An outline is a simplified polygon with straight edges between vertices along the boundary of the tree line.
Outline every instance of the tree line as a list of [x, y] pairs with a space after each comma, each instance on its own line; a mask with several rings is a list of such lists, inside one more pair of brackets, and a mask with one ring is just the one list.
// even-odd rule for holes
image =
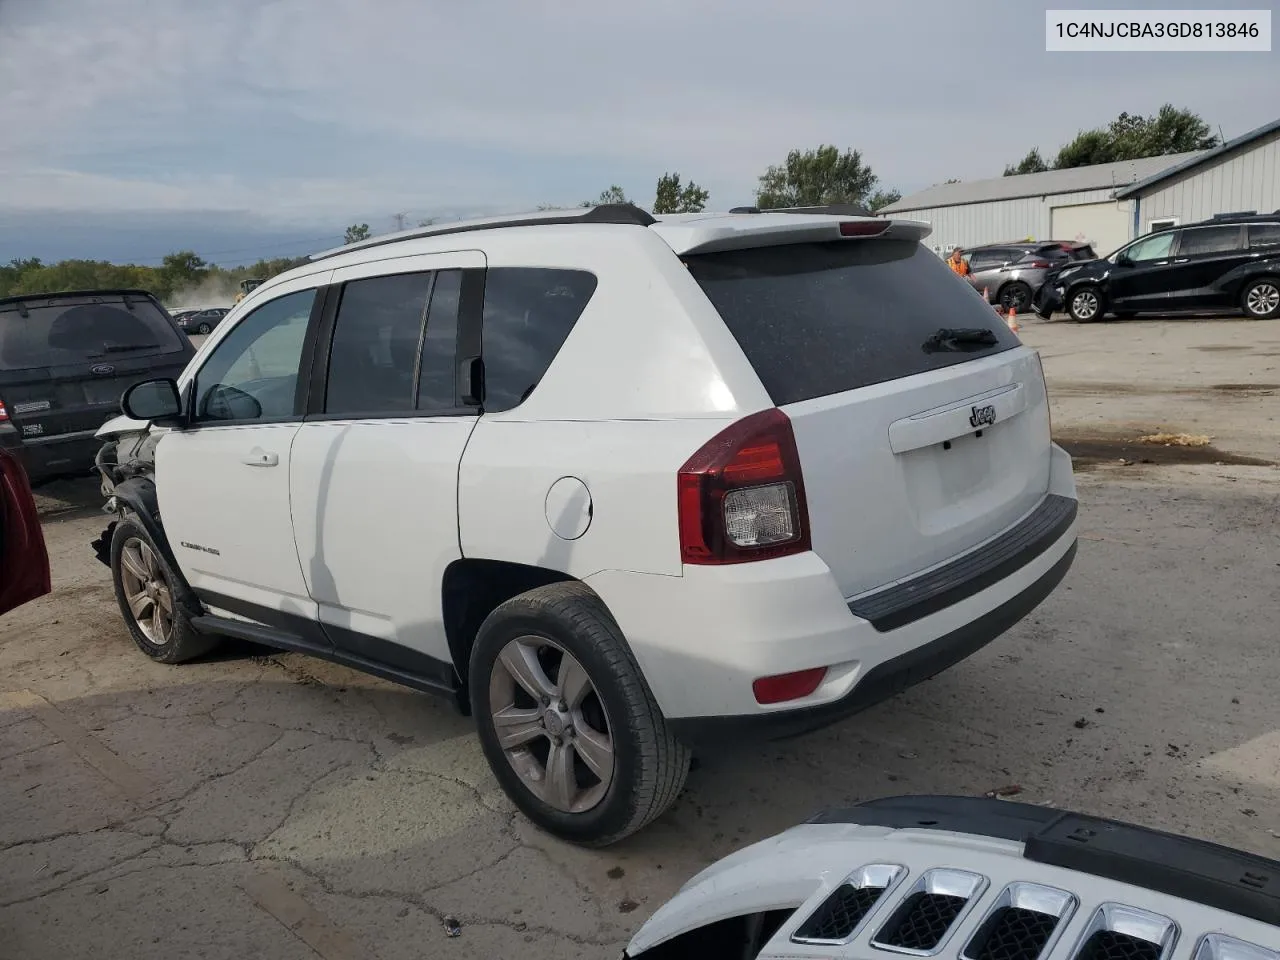
[[[16, 259], [0, 267], [0, 296], [107, 288], [137, 288], [149, 290], [165, 302], [194, 291], [209, 291], [209, 301], [232, 298], [241, 279], [267, 279], [306, 261], [306, 257], [265, 259], [250, 265], [226, 268], [207, 262], [190, 250], [167, 254], [159, 267], [70, 259], [47, 265], [36, 258]], [[1034, 147], [1018, 162], [1005, 167], [1006, 176], [1208, 149], [1222, 142], [1199, 115], [1167, 104], [1151, 117], [1122, 113], [1107, 126], [1084, 131], [1059, 149], [1051, 164]], [[769, 166], [760, 176], [753, 196], [759, 209], [848, 203], [877, 210], [902, 198], [897, 190], [886, 188], [858, 150], [825, 144], [812, 149], [790, 151], [782, 163]], [[679, 172], [665, 172], [658, 178], [651, 210], [656, 214], [702, 212], [710, 201], [710, 193], [691, 179], [686, 181]], [[633, 202], [620, 185], [611, 185], [595, 198], [583, 201], [577, 206]], [[348, 226], [343, 240], [349, 244], [369, 238], [372, 234], [367, 222]], [[565, 209], [554, 204], [541, 204], [539, 210]], [[418, 226], [429, 226], [434, 219], [419, 220]], [[405, 214], [395, 215], [402, 227]]]
[[1052, 169], [1063, 169], [1211, 149], [1221, 144], [1222, 140], [1201, 117], [1190, 111], [1166, 104], [1155, 114], [1149, 117], [1123, 112], [1107, 126], [1081, 131], [1069, 142], [1061, 147], [1051, 163], [1045, 160], [1037, 148], [1033, 148], [1017, 163], [1006, 166], [1003, 176], [1009, 176], [1042, 172]]
[[72, 259], [46, 264], [38, 258], [13, 259], [8, 265], [0, 265], [0, 297], [18, 295], [104, 289], [143, 289], [167, 303], [185, 294], [193, 295], [204, 289], [210, 304], [233, 298], [241, 280], [252, 278], [267, 279], [306, 262], [308, 257], [262, 259], [253, 264], [226, 268], [207, 262], [193, 251], [185, 250], [164, 255], [160, 266], [118, 264], [100, 260]]

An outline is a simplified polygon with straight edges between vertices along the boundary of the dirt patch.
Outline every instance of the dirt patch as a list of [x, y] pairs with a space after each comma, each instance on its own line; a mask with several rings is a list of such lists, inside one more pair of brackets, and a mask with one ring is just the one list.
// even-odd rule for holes
[[1210, 344], [1192, 347], [1194, 349], [1206, 352], [1246, 351], [1251, 348], [1246, 345]]
[[1171, 433], [1164, 432], [1138, 437], [1140, 443], [1167, 446], [1198, 447], [1205, 447], [1211, 444], [1212, 438], [1206, 435], [1200, 435], [1181, 433]]
[[1280, 384], [1242, 383], [1225, 383], [1223, 384], [1216, 384], [1211, 387], [1212, 390], [1223, 392], [1265, 392], [1280, 389]]
[[1077, 470], [1087, 470], [1102, 464], [1133, 465], [1193, 465], [1202, 464], [1256, 466], [1272, 466], [1271, 461], [1229, 453], [1209, 444], [1193, 445], [1152, 443], [1136, 438], [1123, 438], [1077, 435], [1054, 439], [1070, 454]]

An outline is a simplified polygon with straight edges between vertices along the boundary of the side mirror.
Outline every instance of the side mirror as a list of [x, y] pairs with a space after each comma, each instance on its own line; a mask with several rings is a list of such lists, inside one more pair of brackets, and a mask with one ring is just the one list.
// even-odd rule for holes
[[176, 382], [172, 379], [158, 379], [141, 382], [133, 385], [122, 395], [121, 406], [122, 412], [131, 419], [162, 424], [175, 424], [181, 420], [183, 413], [182, 403]]
[[1117, 265], [1124, 266], [1133, 266], [1133, 261], [1127, 253], [1122, 253], [1117, 254], [1116, 261]]
[[214, 420], [256, 420], [262, 416], [262, 406], [258, 400], [246, 392], [232, 386], [218, 385], [211, 389], [205, 398], [199, 415]]

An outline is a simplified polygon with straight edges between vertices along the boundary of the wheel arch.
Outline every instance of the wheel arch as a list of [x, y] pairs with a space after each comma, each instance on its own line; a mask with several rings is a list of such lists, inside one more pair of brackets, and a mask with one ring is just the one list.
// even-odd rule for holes
[[461, 683], [460, 704], [465, 712], [469, 714], [468, 682], [470, 654], [480, 627], [492, 611], [509, 599], [539, 587], [562, 582], [583, 583], [579, 579], [554, 569], [499, 560], [475, 558], [462, 558], [452, 562], [446, 569], [441, 584], [443, 617], [450, 654]]

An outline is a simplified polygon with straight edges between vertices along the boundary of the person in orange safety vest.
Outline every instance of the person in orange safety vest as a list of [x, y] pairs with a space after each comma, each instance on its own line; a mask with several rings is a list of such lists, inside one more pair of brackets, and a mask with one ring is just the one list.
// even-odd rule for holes
[[958, 275], [963, 277], [970, 275], [970, 268], [968, 263], [963, 257], [963, 249], [960, 247], [956, 247], [947, 261], [948, 266]]

